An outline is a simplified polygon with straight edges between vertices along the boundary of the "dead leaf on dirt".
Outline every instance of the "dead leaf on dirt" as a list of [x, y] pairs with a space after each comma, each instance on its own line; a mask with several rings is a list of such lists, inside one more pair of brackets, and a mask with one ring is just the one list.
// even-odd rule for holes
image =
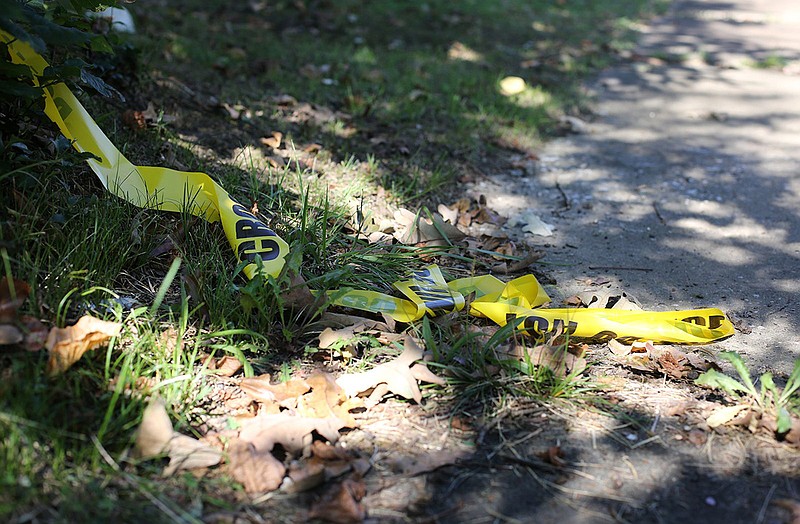
[[527, 347], [520, 345], [512, 344], [505, 353], [506, 356], [519, 360], [523, 364], [529, 363], [534, 366], [542, 366], [550, 370], [558, 377], [564, 377], [569, 374], [580, 374], [586, 369], [587, 363], [583, 357], [582, 352], [578, 355], [571, 353], [566, 346], [562, 345], [553, 346], [548, 344], [538, 345], [532, 348]]
[[436, 451], [432, 450], [415, 456], [404, 456], [393, 461], [391, 467], [402, 474], [410, 477], [430, 472], [443, 467], [456, 464], [460, 460], [466, 459], [471, 456], [470, 452], [458, 449], [445, 449]]
[[784, 524], [800, 524], [800, 501], [792, 499], [784, 498], [773, 500], [772, 504], [786, 510], [791, 514], [789, 516], [790, 520], [786, 522]]
[[231, 377], [241, 369], [242, 369], [243, 365], [239, 359], [229, 355], [226, 355], [216, 360], [214, 370], [215, 374], [227, 377]]
[[565, 460], [566, 455], [561, 447], [556, 445], [557, 446], [551, 446], [545, 451], [536, 454], [543, 461], [549, 464], [560, 468], [565, 466], [566, 462]]
[[259, 452], [271, 451], [276, 444], [280, 444], [286, 451], [293, 454], [303, 452], [311, 446], [313, 439], [312, 432], [316, 431], [321, 436], [334, 444], [339, 439], [339, 430], [344, 426], [342, 421], [336, 417], [320, 418], [312, 418], [296, 416], [285, 412], [272, 415], [260, 415], [245, 422], [240, 433], [240, 439], [253, 444]]
[[705, 444], [707, 440], [707, 436], [706, 432], [702, 430], [697, 428], [692, 428], [689, 432], [687, 437], [690, 442], [697, 446], [701, 446]]
[[311, 389], [309, 384], [304, 380], [300, 378], [294, 378], [286, 382], [278, 384], [271, 384], [271, 377], [266, 374], [256, 377], [243, 378], [240, 384], [241, 389], [255, 400], [266, 403], [275, 402], [288, 408], [292, 409], [296, 406], [297, 398]]
[[527, 211], [509, 218], [508, 225], [512, 227], [521, 226], [523, 231], [535, 235], [548, 237], [553, 235], [554, 226], [543, 221], [537, 214], [532, 211]]
[[314, 418], [324, 418], [335, 417], [341, 420], [344, 427], [353, 428], [358, 426], [349, 411], [364, 405], [358, 398], [350, 399], [335, 381], [332, 376], [326, 373], [316, 373], [305, 380], [312, 390], [298, 398], [296, 411], [299, 416]]
[[269, 492], [278, 489], [283, 481], [286, 469], [283, 463], [274, 457], [269, 450], [264, 451], [258, 450], [252, 442], [237, 440], [230, 447], [228, 452], [229, 460], [228, 472], [234, 479], [242, 484], [246, 492], [251, 493]]
[[341, 375], [336, 381], [350, 398], [371, 391], [379, 386], [384, 385], [387, 392], [391, 392], [408, 399], [413, 399], [419, 403], [422, 397], [417, 380], [444, 385], [444, 379], [436, 376], [423, 363], [414, 364], [423, 357], [423, 351], [411, 337], [406, 337], [404, 350], [395, 360], [379, 365], [368, 371], [361, 373]]
[[273, 131], [269, 137], [263, 137], [259, 139], [260, 143], [264, 145], [273, 149], [277, 149], [280, 148], [281, 142], [283, 137], [282, 133], [277, 131]]
[[713, 429], [731, 422], [740, 412], [749, 408], [749, 406], [741, 404], [737, 404], [732, 406], [722, 406], [716, 409], [706, 418], [706, 422], [709, 427]]
[[358, 334], [366, 333], [370, 332], [375, 333], [379, 333], [378, 328], [383, 327], [389, 328], [384, 323], [364, 318], [356, 317], [358, 319], [355, 324], [337, 329], [326, 328], [319, 334], [319, 345], [320, 349], [327, 349], [338, 343], [343, 343], [355, 339]]
[[308, 514], [309, 519], [318, 519], [336, 524], [350, 524], [363, 522], [366, 516], [365, 506], [360, 502], [366, 494], [366, 487], [361, 480], [346, 479], [331, 489], [316, 503], [312, 507]]
[[50, 354], [47, 366], [47, 374], [52, 376], [64, 372], [82, 357], [84, 353], [106, 344], [113, 337], [119, 336], [123, 325], [120, 323], [101, 320], [90, 315], [85, 315], [79, 319], [75, 325], [64, 328], [52, 328], [46, 340], [45, 345]]
[[361, 460], [354, 456], [344, 448], [319, 441], [314, 441], [311, 447], [311, 455], [307, 460], [295, 461], [290, 465], [287, 476], [281, 487], [282, 491], [290, 493], [295, 493], [309, 490], [325, 482], [350, 472], [354, 472], [359, 475], [363, 475], [368, 470], [362, 467]]
[[431, 245], [445, 246], [467, 237], [464, 233], [452, 224], [444, 221], [438, 213], [431, 214], [431, 218], [425, 218], [422, 213], [414, 213], [406, 209], [400, 208], [394, 215], [395, 224], [393, 236], [400, 242], [407, 245], [413, 245], [423, 243]]
[[30, 288], [28, 284], [22, 281], [14, 279], [9, 280], [8, 277], [3, 277], [0, 281], [0, 323], [9, 323], [14, 321], [17, 316], [17, 311], [26, 299], [30, 292]]
[[145, 460], [166, 454], [170, 461], [163, 474], [168, 477], [180, 470], [203, 468], [218, 464], [222, 458], [222, 453], [217, 449], [198, 440], [175, 431], [170, 420], [163, 402], [159, 399], [155, 399], [148, 405], [143, 414], [142, 421], [137, 432], [134, 450], [134, 455], [138, 458]]

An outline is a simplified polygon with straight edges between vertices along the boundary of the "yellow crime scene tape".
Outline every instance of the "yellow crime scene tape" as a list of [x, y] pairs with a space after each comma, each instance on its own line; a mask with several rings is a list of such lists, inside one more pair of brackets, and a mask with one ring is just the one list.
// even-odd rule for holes
[[[519, 319], [521, 328], [536, 337], [559, 332], [578, 338], [602, 341], [617, 338], [632, 340], [650, 340], [668, 343], [707, 343], [732, 335], [735, 329], [721, 310], [714, 308], [665, 312], [572, 308], [553, 309], [540, 307], [551, 300], [533, 275], [526, 275], [506, 283], [490, 275], [465, 278], [447, 282], [437, 266], [433, 265], [412, 273], [410, 280], [394, 283], [395, 288], [407, 298], [366, 290], [342, 290], [329, 292], [333, 304], [369, 312], [386, 314], [401, 322], [412, 322], [427, 314], [432, 316], [463, 310], [469, 300], [469, 313], [504, 325], [512, 319]], [[280, 273], [289, 250], [288, 244], [233, 198], [206, 173], [184, 172], [166, 168], [133, 165], [112, 143], [64, 83], [44, 86], [45, 112], [78, 151], [91, 153], [98, 158], [86, 160], [106, 189], [138, 207], [176, 212], [187, 211], [210, 222], [220, 221], [230, 244], [239, 260], [246, 263], [243, 271], [250, 279], [261, 273], [276, 276]], [[0, 30], [0, 39], [7, 44], [12, 61], [30, 67], [36, 83], [48, 66], [47, 61], [27, 44]]]

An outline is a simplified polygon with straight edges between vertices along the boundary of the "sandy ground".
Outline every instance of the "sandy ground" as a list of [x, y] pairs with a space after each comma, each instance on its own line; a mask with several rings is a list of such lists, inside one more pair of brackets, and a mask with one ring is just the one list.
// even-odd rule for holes
[[[676, 1], [669, 13], [645, 28], [640, 44], [626, 64], [605, 72], [589, 87], [596, 100], [595, 112], [569, 136], [553, 141], [541, 152], [537, 174], [505, 173], [472, 189], [489, 196], [489, 204], [512, 214], [533, 210], [556, 230], [553, 236], [532, 239], [548, 253], [544, 266], [557, 281], [551, 296], [562, 297], [581, 290], [580, 277], [606, 277], [639, 300], [647, 310], [719, 307], [748, 329], [710, 349], [740, 351], [754, 369], [787, 372], [799, 356], [798, 294], [800, 285], [800, 4], [787, 0], [740, 0], [728, 2]], [[789, 66], [762, 70], [752, 64], [779, 58]]]

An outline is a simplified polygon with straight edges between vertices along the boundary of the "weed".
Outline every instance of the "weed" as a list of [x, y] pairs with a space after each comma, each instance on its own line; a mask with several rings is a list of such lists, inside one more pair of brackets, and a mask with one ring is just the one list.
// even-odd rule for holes
[[721, 352], [720, 357], [731, 363], [739, 376], [740, 382], [713, 369], [703, 373], [695, 382], [708, 387], [720, 389], [735, 398], [740, 399], [744, 398], [755, 404], [755, 407], [763, 413], [771, 414], [777, 421], [777, 433], [782, 434], [790, 430], [792, 425], [790, 410], [797, 411], [800, 400], [796, 394], [800, 388], [800, 359], [797, 360], [785, 386], [782, 390], [775, 385], [772, 374], [768, 372], [761, 375], [759, 379], [761, 389], [757, 389], [744, 362], [738, 354], [733, 352]]

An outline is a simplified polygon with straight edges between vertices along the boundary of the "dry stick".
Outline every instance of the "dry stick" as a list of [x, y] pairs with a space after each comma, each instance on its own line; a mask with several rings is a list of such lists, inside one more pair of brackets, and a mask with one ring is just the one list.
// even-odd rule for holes
[[660, 211], [657, 206], [656, 202], [653, 202], [652, 205], [656, 215], [659, 220], [663, 225], [667, 225], [666, 221], [661, 214]]
[[773, 483], [764, 501], [757, 517], [756, 524], [760, 524], [764, 519], [767, 508], [772, 497], [778, 485]]
[[563, 189], [562, 188], [559, 182], [556, 182], [555, 186], [559, 192], [563, 200], [563, 207], [567, 210], [571, 208], [571, 204], [570, 203], [567, 195]]

